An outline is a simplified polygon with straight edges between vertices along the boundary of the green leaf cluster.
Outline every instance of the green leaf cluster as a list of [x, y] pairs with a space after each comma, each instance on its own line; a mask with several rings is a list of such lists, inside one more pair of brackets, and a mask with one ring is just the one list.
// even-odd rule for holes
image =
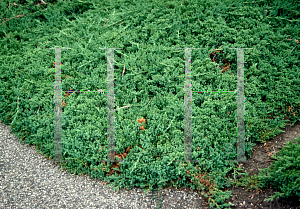
[[292, 197], [296, 198], [300, 201], [300, 154], [299, 156], [300, 150], [300, 137], [297, 138], [293, 140], [297, 141], [295, 142], [288, 141], [284, 147], [277, 153], [277, 156], [273, 154], [272, 156], [273, 160], [273, 164], [268, 168], [260, 170], [258, 177], [261, 183], [261, 187], [264, 188], [267, 186], [271, 186], [280, 192], [275, 192], [275, 194], [265, 201], [273, 200], [275, 198], [287, 198]]

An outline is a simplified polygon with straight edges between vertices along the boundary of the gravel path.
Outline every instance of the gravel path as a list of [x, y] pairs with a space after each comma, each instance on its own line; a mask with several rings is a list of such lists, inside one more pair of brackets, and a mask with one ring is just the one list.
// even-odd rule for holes
[[[86, 175], [80, 176], [69, 173], [65, 170], [62, 170], [60, 165], [53, 164], [54, 161], [48, 159], [37, 153], [33, 146], [19, 141], [11, 132], [10, 127], [0, 122], [0, 190], [1, 194], [0, 201], [0, 208], [95, 208], [158, 208], [160, 204], [158, 200], [154, 199], [158, 197], [156, 193], [150, 192], [143, 196], [143, 190], [135, 187], [131, 190], [122, 189], [118, 192], [113, 192], [112, 187], [105, 187], [101, 180]], [[161, 208], [196, 208], [201, 209], [204, 201], [196, 192], [181, 191], [169, 188], [161, 190], [164, 196], [161, 196], [162, 200]]]

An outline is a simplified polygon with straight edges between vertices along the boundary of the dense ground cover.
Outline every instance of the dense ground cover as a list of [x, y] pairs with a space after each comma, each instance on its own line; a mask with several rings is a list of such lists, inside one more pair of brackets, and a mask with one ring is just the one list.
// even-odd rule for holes
[[[55, 78], [53, 65], [55, 52], [45, 47], [69, 47], [71, 50], [62, 50], [62, 90], [87, 90], [107, 89], [107, 51], [98, 48], [124, 48], [115, 50], [115, 60], [114, 67], [116, 154], [125, 161], [117, 163], [103, 163], [107, 155], [106, 127], [107, 105], [105, 94], [89, 93], [63, 93], [62, 111], [63, 145], [63, 158], [72, 161], [61, 165], [74, 174], [87, 174], [114, 184], [115, 188], [137, 186], [148, 189], [161, 188], [167, 185], [178, 187], [184, 186], [201, 190], [209, 197], [212, 206], [226, 207], [230, 204], [222, 204], [231, 194], [223, 189], [235, 184], [230, 175], [243, 172], [236, 163], [227, 161], [235, 159], [236, 121], [236, 93], [193, 93], [192, 116], [193, 138], [193, 159], [201, 162], [176, 162], [184, 159], [184, 108], [185, 56], [183, 47], [200, 48], [192, 50], [192, 90], [237, 90], [237, 54], [233, 47], [252, 48], [244, 52], [245, 108], [245, 127], [246, 157], [250, 158], [252, 147], [257, 143], [267, 141], [280, 133], [288, 118], [294, 125], [299, 119], [299, 36], [299, 7], [296, 1], [273, 2], [263, 1], [211, 1], [156, 1], [152, 2], [130, 1], [71, 1], [49, 1], [47, 5], [33, 5], [10, 1], [1, 2], [2, 23], [0, 27], [1, 45], [0, 72], [1, 119], [5, 124], [9, 124], [20, 139], [36, 146], [45, 156], [53, 158], [54, 112], [54, 98], [53, 83]], [[273, 172], [272, 180], [284, 190], [280, 196], [299, 196], [299, 189], [285, 186], [288, 181], [299, 182], [298, 167], [294, 164], [285, 168], [292, 176], [286, 179], [284, 174]], [[261, 187], [267, 185], [266, 177], [260, 176]], [[292, 158], [298, 159], [296, 154], [290, 154]], [[141, 118], [145, 119], [144, 123], [138, 123]], [[20, 18], [3, 19], [9, 17], [16, 17]], [[286, 157], [289, 152], [283, 151]]]

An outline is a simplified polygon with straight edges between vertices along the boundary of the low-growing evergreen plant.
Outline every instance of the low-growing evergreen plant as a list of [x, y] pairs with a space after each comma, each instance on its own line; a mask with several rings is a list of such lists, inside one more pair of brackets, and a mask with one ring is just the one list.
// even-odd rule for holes
[[[37, 151], [49, 158], [54, 158], [54, 96], [55, 69], [53, 63], [61, 63], [61, 78], [63, 91], [107, 89], [107, 51], [98, 48], [124, 48], [114, 51], [115, 126], [117, 163], [103, 163], [107, 156], [107, 99], [105, 94], [91, 93], [62, 93], [62, 158], [71, 162], [62, 163], [62, 167], [75, 174], [87, 174], [114, 184], [115, 191], [122, 187], [130, 188], [135, 186], [150, 190], [159, 189], [167, 185], [182, 186], [204, 190], [212, 207], [223, 208], [230, 206], [224, 201], [230, 197], [230, 191], [221, 191], [232, 184], [224, 177], [230, 172], [237, 176], [240, 170], [227, 160], [234, 160], [236, 152], [236, 93], [206, 94], [194, 91], [219, 89], [233, 91], [237, 89], [237, 52], [228, 48], [253, 48], [245, 52], [244, 74], [245, 88], [245, 155], [249, 156], [254, 143], [268, 140], [280, 133], [280, 129], [286, 125], [284, 115], [288, 114], [292, 123], [299, 121], [299, 75], [299, 45], [299, 26], [296, 2], [273, 4], [266, 2], [201, 0], [157, 1], [102, 1], [98, 0], [86, 1], [50, 1], [56, 4], [34, 5], [31, 11], [25, 8], [32, 5], [12, 4], [6, 0], [0, 2], [1, 17], [0, 34], [0, 118], [22, 141], [37, 146]], [[299, 196], [299, 145], [288, 144], [283, 150], [267, 176], [260, 176], [253, 180], [259, 187], [273, 185], [281, 191], [275, 197]], [[193, 159], [199, 162], [177, 162], [184, 159], [184, 112], [185, 52], [177, 47], [202, 48], [192, 51], [192, 94]], [[53, 60], [55, 52], [46, 48], [70, 47], [71, 51], [61, 51], [61, 60]], [[138, 123], [139, 118], [145, 118], [145, 124]]]
[[300, 137], [295, 139], [298, 143], [293, 143], [295, 142], [288, 141], [284, 147], [278, 152], [278, 156], [275, 154], [271, 155], [275, 162], [268, 168], [260, 170], [258, 177], [261, 184], [261, 188], [265, 188], [271, 186], [281, 192], [275, 192], [275, 194], [265, 201], [273, 200], [275, 198], [296, 198], [300, 201]]

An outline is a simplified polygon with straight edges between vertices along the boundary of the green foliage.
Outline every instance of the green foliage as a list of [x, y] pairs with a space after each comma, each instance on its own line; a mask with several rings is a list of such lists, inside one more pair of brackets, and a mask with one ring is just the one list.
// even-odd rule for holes
[[[32, 11], [25, 10], [26, 4], [8, 7], [10, 1], [0, 1], [1, 18], [9, 18], [0, 27], [0, 110], [0, 119], [6, 124], [10, 124], [13, 132], [27, 143], [36, 145], [39, 152], [53, 159], [54, 116], [53, 85], [55, 79], [53, 64], [55, 55], [54, 50], [46, 49], [58, 46], [72, 48], [68, 50], [62, 50], [62, 90], [95, 90], [107, 88], [107, 51], [98, 48], [124, 48], [114, 50], [115, 96], [116, 110], [115, 114], [116, 146], [115, 153], [123, 153], [130, 147], [124, 162], [119, 162], [119, 169], [111, 163], [105, 164], [101, 162], [106, 159], [107, 132], [106, 94], [90, 93], [74, 93], [62, 99], [67, 105], [62, 107], [63, 159], [72, 161], [62, 164], [66, 169], [75, 174], [87, 174], [114, 184], [116, 191], [121, 187], [131, 188], [135, 186], [150, 190], [154, 190], [170, 184], [176, 187], [184, 186], [209, 191], [211, 204], [220, 208], [229, 206], [221, 203], [229, 197], [229, 193], [219, 190], [231, 185], [225, 177], [229, 172], [237, 172], [234, 164], [226, 160], [235, 160], [236, 120], [236, 93], [201, 93], [193, 92], [192, 116], [193, 136], [193, 159], [200, 162], [185, 163], [177, 162], [184, 159], [184, 70], [185, 64], [184, 49], [175, 49], [181, 47], [202, 48], [192, 50], [192, 90], [236, 90], [237, 66], [236, 51], [228, 48], [241, 47], [254, 49], [244, 51], [245, 59], [244, 71], [245, 83], [245, 150], [248, 157], [254, 143], [275, 137], [286, 124], [285, 115], [294, 123], [299, 120], [299, 48], [295, 40], [299, 40], [299, 24], [297, 20], [299, 8], [294, 0], [283, 3], [223, 1], [156, 1], [152, 2], [128, 1], [57, 1], [44, 5], [35, 6]], [[209, 54], [222, 47], [223, 53], [216, 56], [220, 63], [212, 62]], [[223, 67], [222, 58], [230, 60], [230, 71], [222, 73], [219, 67]], [[210, 180], [205, 179], [206, 185], [198, 179], [198, 173], [209, 173]], [[142, 117], [146, 118], [145, 130], [139, 130], [140, 125], [136, 120]], [[296, 189], [291, 186], [289, 191], [282, 181], [283, 191], [287, 194], [296, 194]], [[278, 177], [289, 186], [287, 177]], [[112, 170], [116, 170], [112, 176], [107, 174]], [[14, 18], [20, 13], [27, 16]], [[128, 105], [130, 108], [120, 108]]]
[[261, 187], [263, 188], [270, 185], [274, 188], [281, 192], [275, 192], [275, 194], [265, 201], [273, 200], [275, 198], [280, 198], [297, 197], [300, 202], [300, 137], [293, 139], [299, 143], [295, 143], [288, 141], [284, 147], [278, 152], [278, 156], [274, 155], [272, 157], [274, 160], [273, 164], [267, 169], [262, 169], [259, 174], [258, 177], [261, 183]]

